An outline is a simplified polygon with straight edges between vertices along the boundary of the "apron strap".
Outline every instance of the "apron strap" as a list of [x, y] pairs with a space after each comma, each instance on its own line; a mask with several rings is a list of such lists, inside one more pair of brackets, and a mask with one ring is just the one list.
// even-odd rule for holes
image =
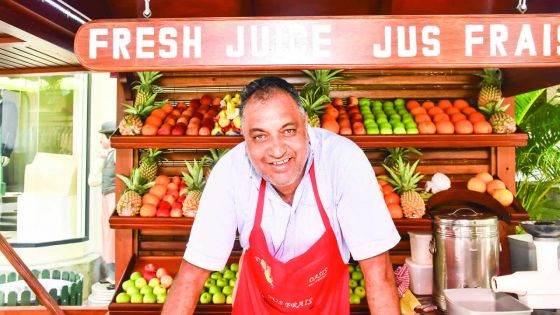
[[332, 231], [332, 228], [329, 220], [320, 198], [318, 191], [316, 180], [314, 165], [314, 161], [313, 161], [310, 168], [310, 177], [312, 185], [313, 191], [317, 205], [319, 209], [320, 214], [326, 230], [331, 229]]
[[261, 224], [264, 205], [264, 200], [266, 188], [266, 182], [263, 177], [260, 185], [258, 198], [256, 211], [254, 223], [254, 226], [259, 226], [259, 228]]

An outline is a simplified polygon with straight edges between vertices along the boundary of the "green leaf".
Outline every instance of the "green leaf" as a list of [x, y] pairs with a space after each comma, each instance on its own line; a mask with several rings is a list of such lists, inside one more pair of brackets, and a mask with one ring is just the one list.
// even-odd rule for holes
[[542, 100], [541, 96], [545, 93], [546, 89], [541, 89], [526, 93], [515, 96], [515, 116], [516, 124], [521, 126], [521, 122], [523, 122], [525, 117], [533, 105], [538, 104], [537, 102], [540, 98], [541, 102]]

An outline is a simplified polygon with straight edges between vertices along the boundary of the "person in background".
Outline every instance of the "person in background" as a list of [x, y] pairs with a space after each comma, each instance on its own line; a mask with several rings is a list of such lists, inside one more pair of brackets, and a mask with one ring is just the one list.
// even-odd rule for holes
[[265, 77], [248, 84], [242, 94], [242, 133], [245, 141], [234, 148], [221, 159], [213, 169], [204, 191], [188, 242], [183, 260], [163, 309], [162, 314], [192, 314], [197, 304], [202, 287], [211, 270], [221, 270], [228, 261], [238, 230], [240, 244], [244, 248], [232, 314], [349, 314], [349, 280], [347, 264], [351, 255], [360, 265], [364, 274], [368, 305], [372, 314], [395, 315], [400, 313], [396, 287], [388, 250], [397, 244], [400, 238], [384, 202], [371, 165], [362, 150], [350, 140], [320, 128], [310, 128], [294, 87], [283, 79], [275, 77]]
[[114, 282], [115, 250], [115, 231], [109, 227], [109, 219], [115, 207], [115, 167], [116, 163], [115, 154], [115, 150], [111, 148], [110, 141], [110, 137], [116, 129], [116, 124], [113, 120], [103, 123], [99, 131], [101, 139], [101, 149], [96, 159], [93, 163], [88, 182], [91, 187], [96, 187], [101, 186], [102, 198], [102, 212], [101, 216], [102, 224], [102, 255], [108, 275], [107, 281]]

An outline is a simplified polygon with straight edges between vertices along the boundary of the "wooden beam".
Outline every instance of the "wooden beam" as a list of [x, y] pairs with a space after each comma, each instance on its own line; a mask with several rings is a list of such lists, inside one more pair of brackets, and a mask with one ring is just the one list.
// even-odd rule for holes
[[503, 69], [503, 78], [502, 91], [504, 96], [513, 96], [535, 90], [560, 84], [560, 67], [552, 67], [547, 68], [519, 68]]
[[0, 75], [4, 75], [27, 74], [49, 73], [68, 72], [78, 72], [89, 71], [81, 66], [77, 65], [76, 66], [60, 67], [49, 67], [27, 68], [20, 68], [8, 69], [0, 70]]

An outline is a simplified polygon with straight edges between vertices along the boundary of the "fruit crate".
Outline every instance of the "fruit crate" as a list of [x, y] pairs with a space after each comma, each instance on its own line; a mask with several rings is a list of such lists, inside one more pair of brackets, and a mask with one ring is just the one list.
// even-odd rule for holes
[[188, 217], [144, 217], [136, 216], [132, 217], [128, 216], [119, 216], [115, 210], [109, 219], [109, 224], [112, 229], [153, 229], [157, 230], [180, 229], [186, 229], [190, 230], [194, 221], [194, 218]]

